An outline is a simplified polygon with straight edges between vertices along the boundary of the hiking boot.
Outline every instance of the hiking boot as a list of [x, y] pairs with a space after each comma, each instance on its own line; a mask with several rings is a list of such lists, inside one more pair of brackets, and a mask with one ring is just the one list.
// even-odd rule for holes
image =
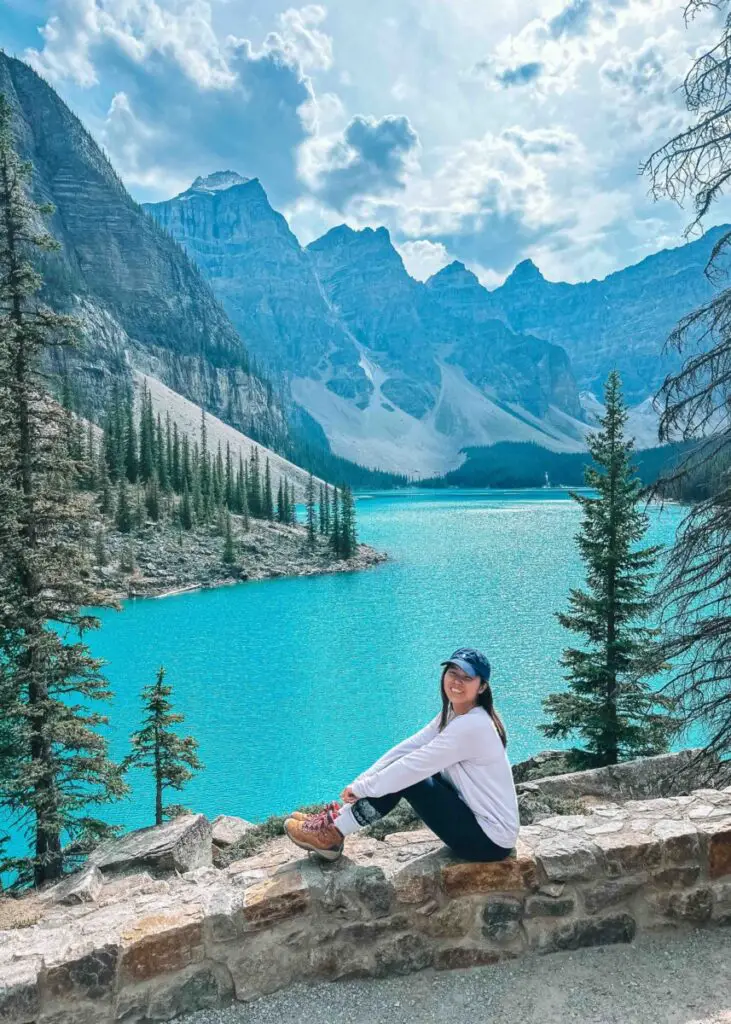
[[[288, 819], [293, 819], [297, 821], [303, 821], [314, 816], [313, 813], [307, 813], [297, 810], [288, 815]], [[333, 816], [337, 815], [341, 809], [341, 808], [337, 801], [334, 801], [326, 805], [324, 809], [332, 812]], [[320, 814], [323, 812], [318, 812], [316, 813]]]
[[332, 813], [328, 808], [320, 813], [307, 817], [303, 820], [291, 817], [286, 820], [284, 827], [289, 838], [295, 845], [317, 854], [326, 860], [333, 861], [339, 858], [343, 852], [344, 838], [342, 834], [334, 825]]

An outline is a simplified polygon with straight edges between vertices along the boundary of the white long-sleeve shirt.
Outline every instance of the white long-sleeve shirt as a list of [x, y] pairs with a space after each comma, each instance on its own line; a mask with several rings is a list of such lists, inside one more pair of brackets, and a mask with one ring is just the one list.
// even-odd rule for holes
[[436, 716], [427, 726], [391, 749], [354, 780], [350, 787], [358, 797], [377, 797], [396, 792], [440, 772], [452, 782], [488, 837], [499, 846], [511, 849], [515, 844], [520, 826], [516, 792], [507, 755], [492, 718], [479, 705], [465, 714], [453, 716], [440, 733], [439, 728], [440, 715]]

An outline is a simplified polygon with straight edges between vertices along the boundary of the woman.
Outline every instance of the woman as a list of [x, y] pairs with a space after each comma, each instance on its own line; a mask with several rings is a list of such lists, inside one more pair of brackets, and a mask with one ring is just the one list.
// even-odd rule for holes
[[474, 861], [499, 861], [510, 855], [519, 829], [517, 798], [506, 750], [506, 731], [493, 705], [489, 662], [480, 651], [461, 647], [445, 662], [441, 680], [442, 711], [423, 729], [394, 747], [344, 789], [341, 798], [346, 806], [332, 805], [312, 817], [297, 812], [284, 823], [286, 832], [294, 843], [331, 861], [342, 855], [344, 837], [386, 815], [404, 797], [429, 828], [459, 857]]

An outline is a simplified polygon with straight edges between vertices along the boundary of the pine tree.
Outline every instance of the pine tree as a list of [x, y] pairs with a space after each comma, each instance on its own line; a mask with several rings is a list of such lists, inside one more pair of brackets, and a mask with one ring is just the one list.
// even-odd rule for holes
[[264, 516], [270, 521], [274, 521], [274, 507], [272, 486], [270, 466], [269, 458], [267, 457], [265, 465], [264, 509]]
[[164, 683], [165, 669], [161, 666], [158, 671], [155, 683], [143, 689], [141, 696], [144, 715], [142, 727], [131, 736], [132, 752], [124, 759], [124, 769], [134, 767], [152, 770], [155, 787], [155, 825], [161, 825], [165, 817], [173, 817], [186, 810], [178, 805], [163, 806], [164, 789], [172, 788], [178, 791], [203, 767], [197, 756], [198, 743], [191, 737], [180, 737], [171, 727], [184, 722], [184, 715], [173, 712], [172, 687]]
[[306, 519], [308, 542], [313, 547], [315, 543], [315, 502], [314, 479], [312, 472], [310, 472], [308, 478], [306, 486], [305, 504], [306, 508]]
[[92, 423], [89, 421], [87, 425], [86, 457], [86, 467], [85, 486], [87, 490], [95, 492], [99, 489], [99, 482], [97, 473], [98, 459]]
[[159, 488], [156, 473], [151, 480], [146, 486], [145, 491], [145, 506], [148, 518], [155, 522], [159, 521], [161, 513]]
[[584, 512], [577, 541], [586, 569], [588, 590], [572, 589], [567, 613], [556, 613], [562, 626], [586, 637], [588, 650], [569, 648], [563, 654], [561, 663], [567, 671], [569, 690], [546, 697], [543, 708], [553, 719], [540, 727], [546, 736], [565, 738], [577, 734], [585, 740], [585, 748], [570, 751], [572, 767], [585, 768], [614, 764], [621, 760], [664, 752], [674, 725], [671, 700], [654, 693], [643, 679], [659, 670], [657, 631], [643, 624], [654, 610], [654, 600], [647, 590], [661, 546], [635, 547], [645, 536], [649, 518], [639, 507], [641, 485], [630, 462], [634, 444], [623, 436], [627, 418], [617, 371], [610, 372], [604, 391], [605, 412], [598, 433], [588, 435], [588, 447], [595, 464], [585, 469], [585, 484], [598, 492], [597, 497], [572, 494]]
[[334, 555], [339, 559], [342, 555], [342, 541], [339, 510], [338, 491], [337, 486], [334, 491], [332, 506], [331, 529], [329, 543]]
[[229, 565], [234, 564], [236, 557], [233, 536], [231, 515], [227, 510], [224, 513], [225, 518], [224, 525], [224, 545], [222, 558], [225, 565]]
[[161, 416], [158, 412], [156, 427], [156, 470], [157, 484], [160, 490], [164, 494], [170, 490], [169, 472], [167, 454], [167, 444], [163, 429]]
[[249, 508], [251, 515], [255, 518], [262, 518], [263, 510], [263, 505], [259, 464], [258, 448], [254, 445], [252, 448], [248, 473], [248, 491], [247, 495]]
[[183, 529], [190, 531], [193, 527], [193, 517], [187, 480], [183, 482], [183, 489], [180, 504], [180, 522]]
[[147, 388], [146, 381], [144, 380], [140, 406], [139, 449], [139, 478], [144, 484], [151, 480], [155, 467], [155, 433], [151, 399]]
[[108, 759], [106, 740], [97, 728], [108, 721], [96, 708], [111, 697], [98, 660], [91, 656], [82, 634], [99, 623], [80, 609], [100, 601], [86, 581], [86, 563], [79, 550], [79, 538], [89, 534], [92, 498], [75, 489], [75, 471], [63, 425], [63, 412], [47, 391], [41, 364], [46, 351], [72, 342], [79, 325], [72, 318], [55, 313], [37, 300], [42, 282], [32, 262], [58, 246], [41, 224], [52, 208], [32, 203], [27, 194], [31, 178], [31, 164], [22, 163], [14, 150], [11, 107], [0, 94], [0, 620], [0, 719], [3, 742], [0, 746], [0, 809], [30, 844], [29, 856], [5, 860], [4, 868], [18, 871], [18, 880], [42, 883], [60, 877], [71, 855], [63, 840], [80, 851], [109, 833], [109, 827], [91, 815], [89, 808], [123, 796], [126, 789], [118, 766]]
[[188, 488], [191, 491], [193, 482], [191, 458], [189, 441], [187, 435], [183, 435], [181, 446], [180, 484], [181, 493], [182, 491], [183, 482], [187, 482]]
[[174, 492], [178, 494], [182, 492], [181, 457], [180, 444], [177, 423], [173, 423], [173, 430], [171, 464], [171, 481]]
[[102, 529], [98, 529], [95, 536], [95, 560], [98, 565], [104, 567], [108, 562], [104, 540], [104, 533]]
[[287, 521], [286, 516], [287, 512], [282, 478], [280, 477], [277, 494], [276, 509], [276, 520], [280, 523], [284, 523]]
[[353, 557], [357, 550], [357, 540], [355, 516], [355, 506], [352, 491], [349, 485], [345, 485], [341, 493], [341, 520], [340, 524], [341, 538], [341, 557], [345, 559]]
[[199, 473], [201, 504], [199, 515], [206, 523], [209, 519], [212, 490], [210, 458], [208, 448], [207, 424], [205, 411], [201, 406], [201, 440], [199, 452]]
[[116, 517], [115, 521], [116, 529], [122, 533], [128, 533], [132, 530], [133, 524], [132, 512], [130, 507], [128, 489], [126, 482], [121, 478], [118, 483], [116, 507]]
[[[288, 492], [288, 501], [289, 521], [290, 525], [296, 525], [297, 521], [296, 497], [293, 483], [289, 485]], [[288, 486], [285, 482], [285, 488]]]
[[319, 533], [322, 535], [326, 534], [325, 517], [325, 490], [324, 485], [320, 482], [319, 489], [318, 514], [318, 525]]
[[172, 434], [171, 423], [169, 411], [166, 411], [165, 438], [165, 458], [167, 473], [166, 491], [174, 490], [173, 477], [173, 457]]
[[227, 440], [226, 449], [225, 467], [224, 490], [224, 501], [229, 511], [236, 511], [236, 503], [235, 482], [230, 444]]
[[138, 461], [137, 438], [134, 420], [134, 414], [133, 405], [131, 401], [127, 402], [126, 424], [125, 465], [126, 478], [132, 484], [136, 483], [138, 476]]

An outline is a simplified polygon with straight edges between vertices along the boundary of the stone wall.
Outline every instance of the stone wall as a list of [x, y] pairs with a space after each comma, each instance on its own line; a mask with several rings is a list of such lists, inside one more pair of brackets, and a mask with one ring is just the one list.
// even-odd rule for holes
[[[286, 839], [274, 840], [265, 852], [218, 870], [210, 866], [210, 825], [197, 815], [172, 823], [173, 842], [161, 842], [156, 830], [146, 830], [160, 857], [148, 856], [139, 835], [128, 841], [131, 856], [122, 875], [123, 859], [106, 851], [80, 875], [43, 894], [0, 903], [0, 1021], [4, 1023], [103, 1024], [166, 1020], [189, 1010], [254, 998], [303, 980], [371, 976], [489, 964], [505, 958], [631, 940], [639, 929], [682, 925], [731, 924], [731, 787], [721, 790], [699, 790], [688, 796], [597, 806], [585, 815], [556, 817], [522, 829], [515, 856], [495, 865], [454, 860], [428, 830], [390, 835], [382, 842], [360, 836], [348, 838], [345, 857], [332, 865], [304, 857]], [[152, 876], [164, 864], [175, 869], [163, 877]], [[196, 847], [191, 835], [209, 846]]]

